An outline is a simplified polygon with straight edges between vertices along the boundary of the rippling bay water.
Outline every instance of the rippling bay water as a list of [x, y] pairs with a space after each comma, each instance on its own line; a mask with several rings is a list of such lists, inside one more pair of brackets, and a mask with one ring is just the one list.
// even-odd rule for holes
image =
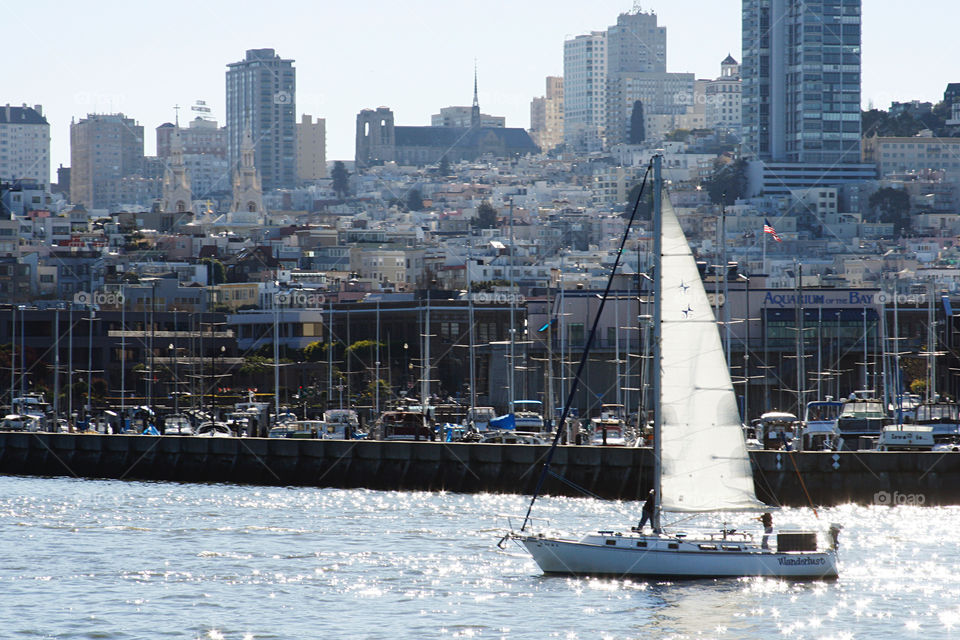
[[[826, 583], [793, 583], [764, 579], [666, 583], [544, 577], [522, 549], [495, 547], [509, 514], [522, 514], [528, 501], [524, 496], [397, 493], [375, 491], [0, 477], [0, 638], [185, 638], [253, 640], [287, 638], [932, 638], [960, 635], [960, 508], [846, 506], [821, 511], [820, 523], [843, 522], [840, 580]], [[544, 497], [534, 511], [556, 528], [580, 532], [600, 528], [628, 529], [638, 514], [639, 504]], [[811, 510], [785, 509], [775, 515], [778, 525], [815, 526]], [[736, 526], [756, 528], [747, 515], [737, 516]]]

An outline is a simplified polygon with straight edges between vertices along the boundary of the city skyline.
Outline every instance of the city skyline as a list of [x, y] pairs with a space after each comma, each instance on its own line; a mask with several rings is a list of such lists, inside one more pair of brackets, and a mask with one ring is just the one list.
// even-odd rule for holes
[[[531, 2], [516, 7], [505, 2], [487, 3], [482, 10], [427, 1], [403, 5], [382, 2], [318, 8], [305, 2], [286, 2], [234, 11], [229, 3], [217, 1], [196, 5], [173, 1], [163, 13], [136, 13], [119, 4], [106, 6], [96, 17], [81, 7], [42, 1], [19, 8], [22, 23], [34, 26], [11, 33], [8, 50], [30, 52], [16, 55], [0, 103], [42, 105], [51, 127], [51, 173], [61, 164], [69, 166], [69, 123], [92, 113], [123, 113], [150, 131], [175, 117], [174, 105], [179, 105], [182, 123], [190, 118], [189, 105], [204, 99], [221, 125], [226, 123], [225, 66], [241, 58], [247, 49], [274, 48], [280, 56], [294, 60], [297, 68], [297, 120], [304, 112], [327, 120], [327, 156], [329, 160], [353, 159], [355, 115], [362, 109], [390, 106], [400, 124], [427, 125], [440, 107], [470, 104], [474, 58], [479, 70], [480, 106], [485, 113], [506, 117], [508, 127], [529, 127], [529, 100], [543, 92], [544, 76], [563, 74], [563, 40], [614, 25], [619, 14], [633, 9], [631, 2], [604, 0], [595, 4]], [[958, 47], [945, 20], [934, 20], [952, 6], [944, 0], [930, 0], [922, 13], [907, 13], [892, 3], [870, 3], [863, 8], [863, 107], [887, 108], [892, 100], [938, 101], [951, 78], [938, 61], [950, 59]], [[642, 9], [655, 11], [667, 30], [668, 72], [692, 72], [699, 78], [717, 77], [721, 60], [729, 53], [740, 60], [740, 0], [659, 2], [642, 2]], [[145, 135], [145, 152], [155, 154], [154, 135]]]

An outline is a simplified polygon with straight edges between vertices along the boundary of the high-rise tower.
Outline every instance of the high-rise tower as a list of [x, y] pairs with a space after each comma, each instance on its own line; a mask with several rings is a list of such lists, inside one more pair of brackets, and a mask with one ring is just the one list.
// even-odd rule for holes
[[296, 86], [294, 61], [280, 58], [273, 49], [253, 49], [247, 51], [244, 60], [227, 65], [226, 87], [228, 145], [228, 158], [232, 168], [239, 167], [244, 131], [249, 125], [255, 150], [255, 163], [260, 172], [265, 190], [295, 186], [297, 182], [296, 148], [295, 92]]
[[860, 162], [861, 20], [861, 0], [821, 0], [814, 2], [799, 0], [743, 0], [742, 9], [743, 62], [742, 67], [742, 112], [745, 155], [764, 161], [837, 164]]

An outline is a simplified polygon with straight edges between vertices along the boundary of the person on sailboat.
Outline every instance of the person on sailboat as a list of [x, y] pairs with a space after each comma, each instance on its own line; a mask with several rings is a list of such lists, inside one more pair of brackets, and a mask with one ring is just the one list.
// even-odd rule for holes
[[761, 547], [763, 549], [769, 549], [769, 536], [773, 533], [772, 516], [769, 512], [766, 512], [756, 519], [760, 521], [764, 528], [764, 534], [762, 538]]
[[655, 492], [652, 488], [648, 494], [648, 496], [642, 508], [642, 517], [636, 529], [637, 532], [642, 532], [644, 526], [649, 520], [652, 524], [653, 513], [655, 500], [654, 501]]

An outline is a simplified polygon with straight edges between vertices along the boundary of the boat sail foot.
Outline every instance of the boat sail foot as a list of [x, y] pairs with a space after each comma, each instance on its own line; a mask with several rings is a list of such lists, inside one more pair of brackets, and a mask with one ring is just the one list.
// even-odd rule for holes
[[838, 575], [836, 549], [804, 551], [786, 551], [765, 549], [747, 536], [724, 537], [722, 533], [716, 536], [694, 539], [681, 535], [651, 535], [602, 532], [586, 535], [580, 541], [538, 536], [513, 535], [528, 551], [544, 573], [558, 575], [632, 577], [678, 579], [764, 576], [804, 580], [835, 579]]

